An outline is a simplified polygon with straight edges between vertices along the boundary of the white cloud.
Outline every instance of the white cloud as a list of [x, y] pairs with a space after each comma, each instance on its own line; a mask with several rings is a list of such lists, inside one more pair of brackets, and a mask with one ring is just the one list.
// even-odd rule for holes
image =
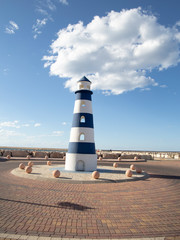
[[167, 88], [167, 85], [160, 85], [161, 88]]
[[41, 123], [36, 123], [35, 122], [34, 127], [40, 127], [41, 125]]
[[9, 21], [10, 25], [15, 29], [18, 30], [19, 28], [17, 24], [13, 21]]
[[18, 125], [19, 121], [15, 120], [16, 121], [10, 121], [0, 122], [0, 128], [5, 127], [11, 127], [16, 128], [20, 128], [20, 125]]
[[36, 11], [44, 15], [48, 15], [49, 13], [49, 11], [55, 11], [56, 9], [56, 5], [53, 3], [57, 1], [58, 0], [53, 1], [55, 0], [37, 0], [36, 3]]
[[8, 74], [9, 70], [10, 69], [6, 68], [4, 69], [3, 70], [3, 74], [6, 75]]
[[0, 136], [6, 137], [15, 136], [22, 136], [24, 135], [15, 131], [6, 130], [4, 129], [0, 129]]
[[60, 2], [61, 3], [65, 5], [68, 5], [68, 1], [66, 0], [59, 0]]
[[145, 89], [150, 86], [157, 86], [155, 80], [150, 77], [150, 72], [154, 69], [162, 70], [178, 64], [179, 60], [179, 52], [180, 34], [178, 28], [178, 23], [172, 28], [163, 26], [158, 23], [156, 17], [145, 12], [140, 8], [119, 11], [118, 12], [112, 11], [104, 17], [95, 16], [89, 24], [85, 25], [81, 22], [73, 25], [69, 24], [68, 27], [60, 30], [57, 35], [57, 39], [51, 44], [51, 51], [50, 56], [44, 56], [42, 59], [46, 61], [44, 67], [50, 66], [50, 74], [59, 76], [61, 78], [69, 78], [64, 85], [72, 91], [76, 90], [77, 81], [85, 74], [91, 80], [93, 89], [100, 89], [106, 94], [118, 94], [138, 88]]
[[44, 9], [39, 6], [37, 6], [36, 11], [43, 15], [48, 16], [48, 12]]
[[67, 122], [62, 122], [62, 125], [67, 125]]
[[46, 0], [47, 8], [52, 11], [55, 11], [56, 9], [56, 7], [52, 0]]
[[63, 135], [63, 131], [53, 131], [52, 135], [50, 136], [62, 136]]
[[152, 89], [148, 88], [143, 88], [139, 90], [142, 92], [145, 91], [150, 91]]
[[[48, 20], [53, 21], [51, 14], [56, 11], [57, 8], [56, 5], [58, 2], [57, 0], [36, 0], [36, 6], [35, 11], [40, 14], [47, 18], [45, 18], [42, 20], [38, 19], [36, 20], [36, 24], [33, 25], [34, 38], [35, 40], [38, 36], [38, 35], [42, 33], [42, 31], [40, 30], [43, 26], [44, 24], [45, 26]], [[68, 1], [66, 0], [59, 0], [59, 3], [61, 3], [65, 5], [68, 5]]]
[[29, 124], [22, 124], [22, 127], [29, 127], [31, 125]]
[[6, 27], [5, 32], [8, 34], [15, 34], [15, 31], [19, 29], [19, 26], [13, 21], [9, 21], [9, 25]]
[[42, 19], [37, 19], [36, 22], [32, 27], [34, 35], [35, 36], [33, 36], [35, 40], [39, 34], [40, 35], [42, 33], [41, 29], [44, 27], [42, 26], [45, 26], [48, 20], [49, 19], [46, 18]]

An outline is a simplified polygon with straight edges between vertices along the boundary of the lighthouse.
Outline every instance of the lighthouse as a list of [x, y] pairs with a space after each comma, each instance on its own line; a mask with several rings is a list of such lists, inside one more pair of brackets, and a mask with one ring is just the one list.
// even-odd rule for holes
[[95, 149], [94, 134], [93, 114], [92, 111], [92, 99], [91, 97], [93, 93], [91, 90], [91, 81], [84, 76], [77, 82], [78, 86], [78, 90], [75, 92], [76, 96], [74, 107], [72, 127], [71, 129], [70, 136], [68, 151], [66, 155], [65, 170], [72, 171], [92, 171], [96, 170], [97, 166], [97, 157]]

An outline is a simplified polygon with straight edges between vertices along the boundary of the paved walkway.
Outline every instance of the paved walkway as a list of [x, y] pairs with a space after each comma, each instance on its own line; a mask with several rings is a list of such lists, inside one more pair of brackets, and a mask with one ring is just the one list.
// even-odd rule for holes
[[[17, 177], [11, 174], [11, 170], [20, 164], [17, 162], [8, 161], [10, 162], [0, 162], [0, 239], [14, 239], [14, 234], [20, 239], [24, 239], [23, 236], [34, 236], [34, 240], [38, 239], [44, 240], [39, 237], [58, 238], [87, 238], [91, 239], [96, 238], [107, 239], [146, 238], [155, 239], [155, 237], [162, 237], [158, 239], [180, 239], [180, 207], [180, 203], [179, 199], [180, 193], [180, 176], [176, 174], [180, 169], [180, 162], [172, 163], [171, 164], [164, 162], [163, 169], [159, 167], [161, 163], [157, 162], [152, 164], [152, 168], [161, 169], [161, 174], [157, 174], [156, 171], [149, 172], [150, 178], [140, 181], [116, 183], [79, 184], [63, 183], [59, 181], [49, 180], [34, 180]], [[173, 172], [173, 168], [172, 164], [174, 164], [175, 176], [166, 174], [169, 167], [169, 172]], [[151, 170], [151, 162], [143, 163], [146, 168]], [[8, 236], [3, 234], [13, 234]]]

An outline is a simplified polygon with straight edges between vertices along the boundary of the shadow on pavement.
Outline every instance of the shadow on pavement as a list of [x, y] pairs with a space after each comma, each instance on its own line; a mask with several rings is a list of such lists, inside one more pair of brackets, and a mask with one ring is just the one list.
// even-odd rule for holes
[[153, 174], [149, 174], [150, 178], [157, 178], [170, 179], [180, 179], [180, 176], [169, 175], [165, 175]]
[[9, 161], [5, 158], [1, 158], [0, 156], [0, 162], [4, 162]]
[[80, 211], [84, 211], [90, 209], [95, 209], [90, 207], [89, 207], [78, 204], [73, 203], [69, 202], [58, 202], [58, 206], [68, 209], [72, 209]]
[[90, 209], [95, 209], [90, 207], [89, 207], [73, 203], [69, 202], [58, 202], [57, 205], [52, 205], [44, 204], [29, 202], [22, 201], [10, 199], [0, 198], [0, 201], [3, 201], [12, 202], [25, 204], [39, 206], [47, 207], [56, 208], [63, 208], [70, 209], [74, 210], [83, 211]]

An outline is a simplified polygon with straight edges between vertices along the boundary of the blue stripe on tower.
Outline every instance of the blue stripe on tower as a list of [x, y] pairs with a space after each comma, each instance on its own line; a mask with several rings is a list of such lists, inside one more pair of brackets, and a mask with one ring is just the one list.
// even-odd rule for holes
[[76, 96], [76, 100], [82, 99], [86, 100], [90, 100], [91, 102], [91, 95], [94, 93], [92, 91], [88, 90], [79, 90], [75, 92]]
[[[93, 115], [89, 113], [75, 113], [74, 112], [73, 117], [72, 127], [83, 127], [90, 128], [94, 128], [93, 121]], [[80, 120], [83, 115], [85, 119], [85, 122], [80, 122]]]
[[79, 142], [69, 142], [68, 153], [72, 153], [85, 154], [94, 154], [96, 153], [95, 148], [95, 143]]

